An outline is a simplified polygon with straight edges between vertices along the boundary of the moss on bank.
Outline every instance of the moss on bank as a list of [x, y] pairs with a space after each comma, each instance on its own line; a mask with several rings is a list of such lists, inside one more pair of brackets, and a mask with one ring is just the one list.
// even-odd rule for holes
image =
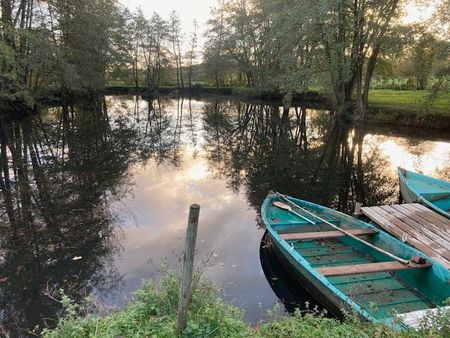
[[[253, 329], [248, 323], [244, 321], [242, 311], [226, 303], [218, 297], [212, 284], [204, 280], [196, 281], [190, 306], [189, 321], [182, 337], [287, 337], [322, 337], [327, 338], [342, 337], [450, 337], [450, 317], [448, 313], [432, 319], [435, 324], [430, 327], [416, 331], [397, 331], [380, 324], [365, 323], [353, 318], [343, 322], [327, 318], [319, 314], [298, 312], [292, 316], [270, 320]], [[131, 304], [122, 310], [115, 313], [103, 316], [94, 313], [81, 318], [77, 314], [79, 307], [71, 302], [67, 297], [62, 296], [62, 302], [66, 312], [65, 316], [61, 318], [57, 327], [53, 330], [45, 329], [42, 337], [53, 338], [59, 337], [174, 337], [178, 294], [178, 279], [175, 274], [169, 273], [162, 278], [159, 283], [151, 282], [146, 283], [135, 295]]]

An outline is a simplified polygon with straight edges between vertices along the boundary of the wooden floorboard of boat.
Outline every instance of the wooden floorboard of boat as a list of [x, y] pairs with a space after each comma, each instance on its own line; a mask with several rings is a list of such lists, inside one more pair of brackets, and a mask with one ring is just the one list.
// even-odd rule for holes
[[376, 306], [383, 307], [381, 306], [396, 305], [401, 306], [402, 304], [414, 302], [422, 302], [424, 301], [420, 298], [409, 289], [405, 288], [400, 289], [390, 290], [386, 290], [379, 292], [374, 292], [365, 294], [361, 294], [360, 297], [356, 296], [356, 301], [360, 304], [364, 306], [370, 306], [370, 304], [374, 304]]
[[394, 278], [390, 277], [391, 278], [378, 279], [376, 280], [362, 281], [358, 283], [351, 283], [336, 285], [338, 289], [347, 295], [358, 295], [372, 293], [377, 293], [390, 291], [395, 290], [405, 289], [405, 286], [400, 283]]
[[[348, 236], [344, 233], [339, 231], [322, 231], [320, 232], [308, 232], [298, 233], [280, 234], [281, 239], [288, 240], [307, 240], [320, 239], [335, 238], [339, 237]], [[353, 230], [345, 230], [348, 232], [356, 236], [365, 235], [373, 235], [377, 233], [377, 231], [370, 229], [355, 229]]]
[[376, 311], [373, 316], [378, 319], [384, 319], [388, 313], [391, 317], [393, 313], [398, 313], [414, 311], [418, 310], [427, 309], [431, 306], [424, 301], [421, 300], [417, 301], [399, 304], [384, 305], [379, 305], [376, 307]]
[[382, 279], [392, 279], [392, 272], [379, 272], [377, 273], [368, 273], [349, 275], [337, 276], [331, 277], [333, 276], [328, 276], [328, 280], [335, 286], [343, 284], [358, 284], [364, 282], [376, 281]]
[[392, 261], [390, 262], [386, 262], [368, 263], [362, 264], [346, 265], [326, 267], [322, 267], [315, 269], [315, 271], [325, 276], [338, 276], [356, 274], [378, 272], [396, 271], [400, 270], [415, 269], [421, 269], [428, 268], [432, 265], [428, 263], [424, 264], [420, 264], [410, 263], [409, 266], [396, 261]]
[[294, 242], [293, 245], [295, 250], [296, 250], [305, 258], [312, 256], [319, 256], [332, 254], [337, 253], [349, 253], [355, 251], [352, 247], [344, 245], [340, 243], [325, 243], [322, 245], [309, 246], [301, 245], [308, 242]]

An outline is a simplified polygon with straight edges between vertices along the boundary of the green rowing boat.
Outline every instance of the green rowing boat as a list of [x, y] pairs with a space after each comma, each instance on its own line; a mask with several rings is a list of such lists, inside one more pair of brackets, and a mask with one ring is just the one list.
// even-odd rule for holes
[[262, 204], [261, 214], [277, 255], [283, 264], [322, 305], [337, 316], [349, 311], [353, 311], [366, 320], [397, 325], [393, 319], [398, 316], [407, 322], [430, 309], [444, 305], [445, 300], [450, 297], [450, 272], [427, 256], [371, 225], [339, 212], [322, 206], [271, 191]]
[[408, 203], [419, 202], [427, 206], [437, 212], [450, 219], [450, 183], [445, 181], [434, 178], [407, 170], [402, 168], [398, 168], [397, 171], [399, 177], [400, 189], [404, 201]]

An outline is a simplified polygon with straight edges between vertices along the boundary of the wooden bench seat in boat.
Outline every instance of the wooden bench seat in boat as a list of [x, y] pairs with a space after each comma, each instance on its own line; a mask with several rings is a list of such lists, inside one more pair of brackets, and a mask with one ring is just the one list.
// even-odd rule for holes
[[[319, 221], [312, 224], [308, 222], [304, 221], [300, 221], [283, 223], [279, 223], [279, 219], [273, 218], [275, 219], [271, 219], [271, 225], [274, 229], [278, 229], [280, 227], [284, 227], [301, 226], [310, 225], [315, 226], [328, 225], [324, 222]], [[338, 226], [341, 224], [341, 220], [340, 220], [331, 219], [326, 221], [328, 222]]]
[[[303, 240], [322, 239], [342, 237], [347, 235], [342, 232], [338, 231], [315, 231], [317, 232], [290, 233], [280, 234], [281, 239], [294, 241], [297, 240]], [[357, 236], [364, 235], [373, 235], [377, 233], [377, 231], [372, 229], [352, 229], [350, 230], [344, 229], [348, 232], [352, 234]]]
[[440, 191], [442, 192], [426, 193], [422, 193], [421, 195], [426, 199], [430, 201], [435, 201], [439, 200], [446, 199], [450, 198], [450, 191]]
[[422, 269], [431, 267], [431, 263], [418, 264], [411, 262], [407, 265], [401, 263], [396, 261], [391, 261], [387, 262], [381, 262], [360, 264], [333, 266], [324, 267], [316, 268], [315, 271], [320, 273], [325, 276], [339, 276], [357, 274], [382, 272], [402, 270], [413, 269]]

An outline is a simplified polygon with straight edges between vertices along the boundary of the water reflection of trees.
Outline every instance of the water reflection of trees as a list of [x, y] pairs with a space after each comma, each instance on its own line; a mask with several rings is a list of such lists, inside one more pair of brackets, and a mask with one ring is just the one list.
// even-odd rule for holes
[[179, 135], [164, 112], [164, 104], [157, 100], [148, 105], [134, 101], [136, 109], [133, 116], [128, 109], [107, 113], [107, 102], [96, 98], [73, 106], [68, 105], [50, 109], [39, 116], [20, 120], [1, 120], [0, 131], [1, 188], [2, 196], [0, 202], [0, 326], [17, 333], [19, 328], [31, 328], [35, 325], [54, 318], [59, 309], [59, 304], [46, 295], [47, 290], [65, 289], [73, 299], [79, 300], [93, 290], [105, 294], [121, 283], [121, 277], [112, 264], [113, 256], [120, 251], [120, 233], [117, 228], [119, 218], [111, 208], [111, 203], [122, 198], [129, 191], [130, 179], [130, 167], [138, 161], [145, 161], [151, 158], [157, 161], [170, 161], [175, 164], [179, 161]]
[[[134, 113], [133, 121], [129, 121], [134, 127], [136, 131], [138, 141], [137, 146], [139, 153], [140, 160], [146, 162], [153, 159], [156, 163], [170, 163], [176, 166], [180, 165], [181, 157], [180, 147], [181, 142], [183, 114], [184, 102], [182, 98], [176, 101], [161, 98], [144, 102], [135, 96], [133, 105]], [[128, 109], [126, 109], [124, 114], [128, 115]]]
[[262, 105], [238, 104], [231, 106], [225, 103], [213, 102], [204, 106], [204, 124], [207, 134], [205, 138], [207, 155], [219, 172], [227, 177], [230, 187], [237, 191], [244, 184], [250, 203], [257, 208], [270, 189], [275, 189], [348, 212], [354, 208], [355, 201], [360, 201], [365, 204], [373, 204], [395, 199], [395, 181], [384, 171], [387, 166], [386, 160], [381, 157], [377, 144], [364, 144], [364, 130], [333, 119], [329, 114], [309, 110], [299, 107], [288, 110], [277, 107]]

